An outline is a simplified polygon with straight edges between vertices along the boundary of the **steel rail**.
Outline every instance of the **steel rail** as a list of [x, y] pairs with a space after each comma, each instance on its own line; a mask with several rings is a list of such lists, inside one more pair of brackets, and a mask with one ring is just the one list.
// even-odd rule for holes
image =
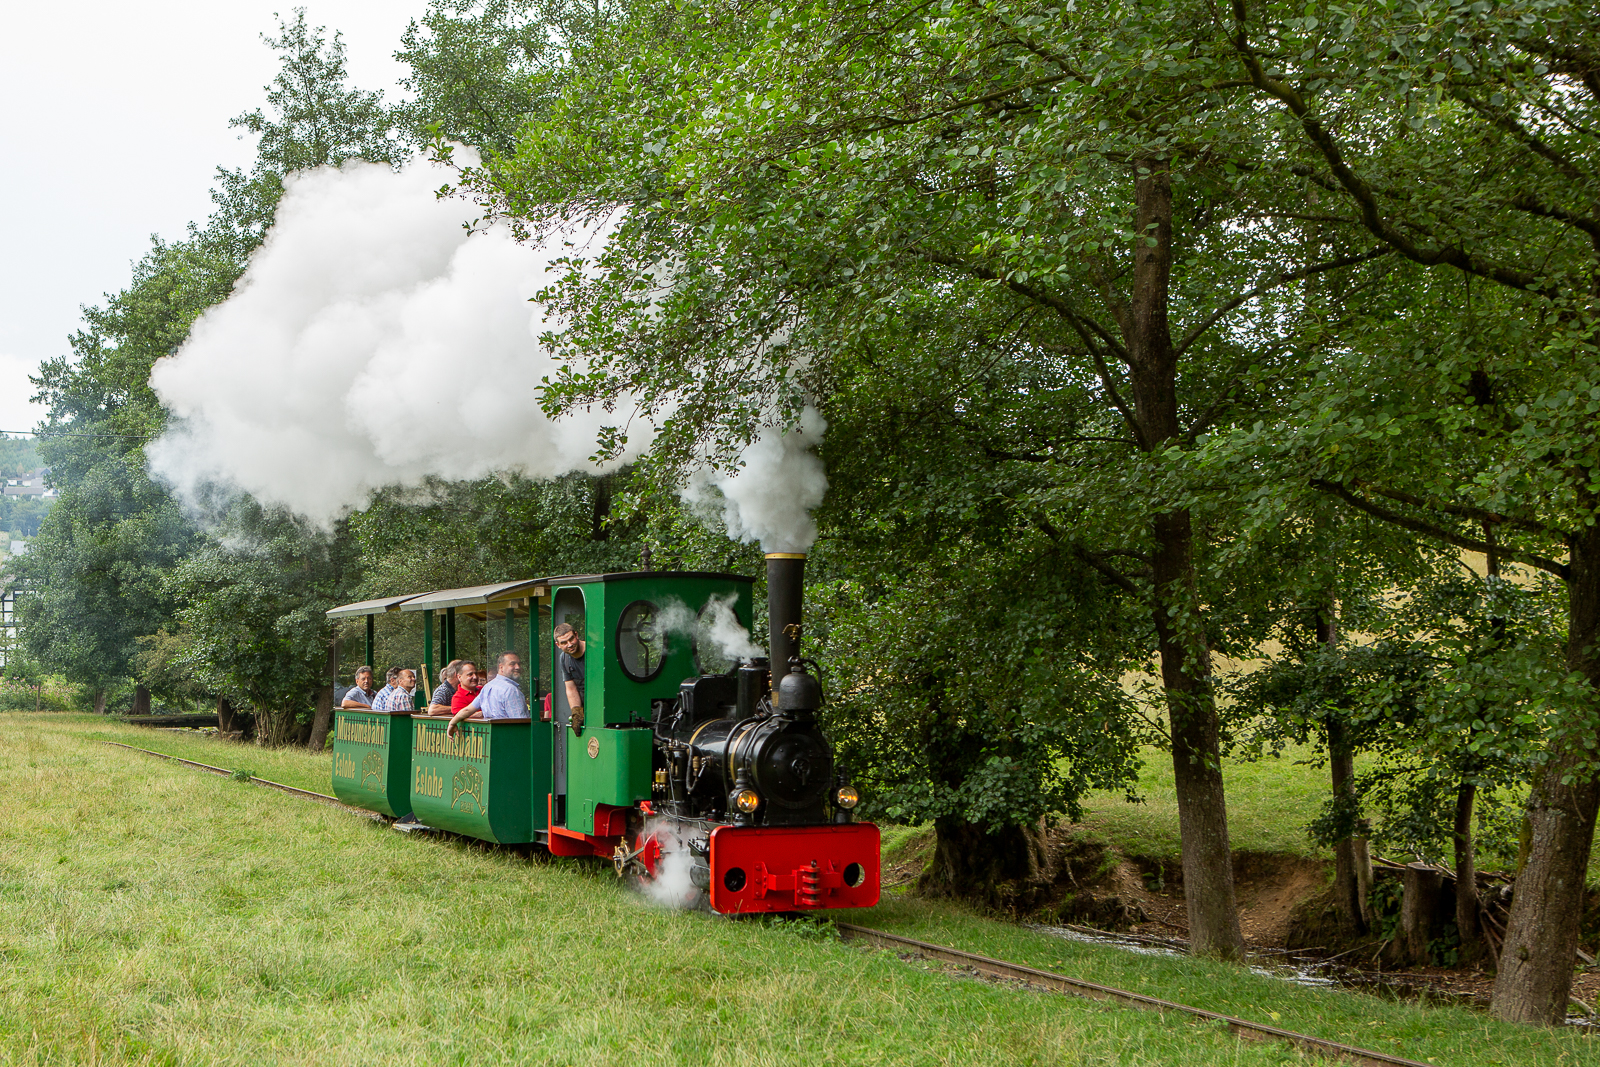
[[[252, 783], [312, 799], [329, 802], [352, 811], [362, 811], [346, 804], [335, 797], [253, 776], [247, 778]], [[111, 741], [101, 741], [102, 744], [114, 746], [180, 763], [213, 773], [233, 778], [236, 772], [186, 759], [168, 754]]]
[[1134, 992], [1122, 990], [1030, 967], [838, 921], [834, 922], [843, 939], [861, 941], [886, 949], [913, 952], [926, 958], [969, 967], [981, 972], [1053, 990], [1150, 1010], [1181, 1013], [1226, 1025], [1230, 1031], [1241, 1037], [1262, 1040], [1278, 1040], [1322, 1056], [1374, 1067], [1430, 1067], [1426, 1064], [1372, 1050], [1364, 1049]]

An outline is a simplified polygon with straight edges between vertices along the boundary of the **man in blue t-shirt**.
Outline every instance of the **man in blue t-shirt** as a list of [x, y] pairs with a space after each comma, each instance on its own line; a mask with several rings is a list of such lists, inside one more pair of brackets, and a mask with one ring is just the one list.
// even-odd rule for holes
[[372, 667], [363, 665], [355, 672], [355, 686], [345, 693], [340, 706], [345, 709], [371, 709], [374, 692]]
[[583, 730], [584, 720], [583, 696], [585, 683], [585, 668], [583, 658], [587, 646], [572, 625], [562, 622], [555, 627], [553, 633], [556, 645], [560, 651], [557, 669], [557, 679], [564, 684], [570, 715], [571, 725], [575, 732]]
[[528, 706], [518, 682], [521, 669], [520, 658], [515, 652], [502, 652], [497, 660], [497, 674], [482, 689], [475, 698], [452, 717], [447, 727], [447, 735], [454, 736], [458, 724], [475, 712], [480, 712], [485, 720], [528, 717]]

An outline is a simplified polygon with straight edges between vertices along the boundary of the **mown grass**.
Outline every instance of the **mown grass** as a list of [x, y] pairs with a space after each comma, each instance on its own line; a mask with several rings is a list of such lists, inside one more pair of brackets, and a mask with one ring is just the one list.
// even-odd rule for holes
[[[1329, 770], [1320, 764], [1314, 745], [1289, 745], [1280, 754], [1253, 761], [1224, 758], [1223, 769], [1228, 808], [1230, 843], [1234, 850], [1332, 860], [1331, 852], [1313, 843], [1306, 829], [1321, 811], [1330, 789]], [[1126, 855], [1175, 860], [1180, 850], [1179, 828], [1171, 754], [1152, 748], [1141, 750], [1142, 763], [1138, 791], [1142, 801], [1130, 804], [1122, 793], [1097, 791], [1085, 798], [1085, 823]], [[1587, 877], [1591, 888], [1600, 889], [1600, 849], [1592, 852]], [[1503, 857], [1480, 852], [1477, 863], [1480, 870], [1500, 870], [1506, 865]], [[1399, 855], [1390, 857], [1405, 863], [1414, 857]]]
[[[1246, 1065], [1303, 1062], [1301, 1054], [1270, 1044], [1245, 1044], [1209, 1025], [948, 976], [932, 968], [840, 944], [812, 924], [729, 920], [653, 909], [628, 892], [600, 865], [522, 859], [506, 851], [404, 836], [349, 813], [95, 743], [111, 738], [325, 792], [326, 756], [252, 749], [60, 716], [0, 715], [0, 766], [16, 800], [0, 828], [0, 904], [12, 919], [0, 935], [0, 1061], [7, 1063], [170, 1063], [901, 1064]], [[1202, 961], [1131, 956], [900, 898], [853, 918], [861, 922], [1443, 1064], [1600, 1064], [1600, 1043], [1577, 1034], [1512, 1029], [1459, 1009], [1421, 1009], [1350, 994], [1305, 989]]]
[[[1311, 765], [1316, 753], [1311, 746], [1289, 746], [1281, 755], [1252, 762], [1225, 758], [1223, 768], [1228, 806], [1230, 842], [1234, 850], [1323, 858], [1329, 853], [1312, 843], [1305, 829], [1320, 811], [1329, 790], [1328, 769]], [[1121, 792], [1094, 792], [1085, 799], [1086, 822], [1127, 854], [1161, 858], [1179, 855], [1178, 816], [1171, 754], [1148, 747], [1140, 752], [1143, 760], [1138, 788], [1141, 803], [1129, 803]]]

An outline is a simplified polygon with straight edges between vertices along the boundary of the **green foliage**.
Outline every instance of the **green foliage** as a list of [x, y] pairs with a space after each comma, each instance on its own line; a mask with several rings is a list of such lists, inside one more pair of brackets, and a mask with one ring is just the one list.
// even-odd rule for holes
[[404, 157], [404, 149], [392, 133], [396, 118], [382, 101], [382, 93], [347, 88], [346, 49], [338, 31], [328, 41], [325, 28], [307, 27], [304, 7], [293, 9], [293, 22], [279, 18], [279, 36], [262, 35], [262, 40], [279, 55], [281, 67], [265, 90], [267, 106], [235, 116], [229, 125], [258, 136], [257, 155], [251, 170], [218, 168], [213, 198], [218, 207], [205, 235], [242, 263], [270, 228], [285, 176], [297, 170], [339, 165], [350, 159], [397, 163]]
[[237, 705], [258, 710], [258, 736], [270, 744], [294, 739], [301, 721], [308, 721], [314, 692], [323, 682], [332, 629], [324, 613], [347, 598], [357, 563], [353, 540], [341, 530], [326, 536], [291, 516], [263, 509], [250, 500], [236, 503], [217, 532], [219, 539], [194, 551], [174, 567], [166, 583], [175, 601], [181, 646], [177, 662]]
[[518, 477], [458, 483], [432, 482], [417, 490], [379, 492], [367, 509], [351, 517], [349, 530], [360, 546], [364, 569], [363, 592], [373, 597], [510, 580], [539, 574], [584, 573], [637, 569], [641, 551], [635, 523], [613, 513], [612, 497], [625, 472], [597, 478], [577, 473], [541, 483]]
[[400, 121], [409, 136], [421, 143], [440, 140], [459, 142], [496, 155], [512, 155], [522, 126], [545, 110], [565, 71], [564, 60], [572, 43], [592, 34], [594, 22], [605, 17], [606, 5], [569, 3], [558, 0], [432, 0], [422, 20], [410, 22], [395, 57], [411, 69], [400, 81], [413, 97], [400, 107]]
[[35, 443], [31, 438], [0, 435], [0, 478], [16, 478], [39, 467], [40, 463]]
[[0, 496], [0, 535], [7, 534], [14, 538], [26, 539], [35, 537], [54, 503], [53, 499], [39, 497], [17, 496]]

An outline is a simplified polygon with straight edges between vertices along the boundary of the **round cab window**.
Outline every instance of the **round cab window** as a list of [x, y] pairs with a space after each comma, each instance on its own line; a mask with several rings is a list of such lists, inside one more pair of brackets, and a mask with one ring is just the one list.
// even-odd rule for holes
[[641, 600], [629, 604], [620, 615], [616, 637], [616, 649], [619, 662], [628, 676], [637, 681], [649, 681], [661, 672], [666, 658], [665, 634], [658, 624], [658, 609], [653, 603]]

